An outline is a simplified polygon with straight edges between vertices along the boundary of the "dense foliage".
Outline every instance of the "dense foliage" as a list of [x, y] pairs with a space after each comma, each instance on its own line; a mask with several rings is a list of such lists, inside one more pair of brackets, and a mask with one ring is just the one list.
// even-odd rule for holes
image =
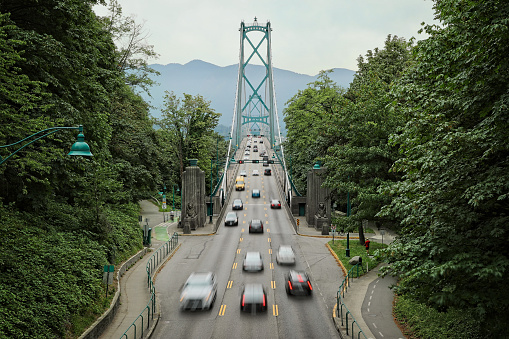
[[[288, 154], [305, 164], [300, 167], [293, 166], [294, 177], [301, 186], [314, 160], [322, 160], [329, 170], [326, 181], [341, 209], [345, 210], [346, 192], [352, 197], [352, 220], [369, 219], [397, 227], [400, 237], [384, 252], [391, 272], [401, 278], [396, 291], [413, 304], [434, 309], [433, 317], [460, 320], [471, 327], [481, 324], [481, 336], [493, 338], [506, 335], [505, 321], [509, 307], [509, 292], [502, 288], [509, 277], [509, 251], [506, 245], [509, 238], [509, 71], [509, 3], [500, 0], [470, 1], [436, 0], [434, 8], [443, 26], [424, 26], [429, 37], [413, 46], [402, 39], [389, 36], [384, 47], [359, 58], [359, 70], [348, 91], [344, 95], [335, 90], [332, 110], [321, 104], [326, 96], [314, 85], [296, 95], [285, 112], [288, 131]], [[462, 317], [458, 310], [465, 311]]]
[[506, 245], [509, 238], [509, 116], [508, 112], [509, 96], [509, 28], [508, 23], [509, 3], [502, 1], [478, 1], [462, 2], [460, 6], [454, 1], [437, 1], [435, 7], [444, 27], [427, 26], [428, 39], [419, 43], [415, 51], [415, 62], [393, 90], [398, 106], [410, 119], [392, 139], [392, 143], [399, 146], [403, 157], [393, 165], [393, 171], [403, 173], [403, 180], [385, 190], [395, 198], [382, 212], [382, 216], [394, 215], [401, 219], [403, 228], [400, 240], [393, 245], [388, 253], [394, 272], [402, 278], [398, 292], [443, 311], [451, 308], [474, 309], [483, 321], [484, 331], [494, 338], [505, 332], [507, 313], [509, 309], [509, 292], [502, 288], [509, 277], [509, 251]]

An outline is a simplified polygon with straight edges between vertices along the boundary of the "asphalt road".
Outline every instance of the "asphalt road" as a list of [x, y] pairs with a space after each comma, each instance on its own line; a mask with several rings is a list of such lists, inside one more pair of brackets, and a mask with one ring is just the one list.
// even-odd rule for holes
[[[216, 235], [209, 236], [183, 237], [182, 246], [160, 272], [155, 283], [161, 308], [161, 318], [151, 338], [287, 338], [332, 338], [339, 337], [331, 318], [337, 289], [344, 276], [324, 244], [328, 240], [296, 236], [285, 211], [281, 209], [271, 209], [269, 203], [271, 198], [281, 199], [276, 183], [276, 178], [272, 176], [264, 176], [262, 163], [256, 164], [248, 164], [240, 165], [240, 170], [244, 169], [248, 172], [245, 191], [233, 191], [229, 198], [228, 205], [236, 198], [241, 198], [244, 203], [244, 211], [238, 211], [239, 226], [220, 227]], [[180, 289], [190, 274], [197, 271], [215, 271], [218, 281], [218, 295], [213, 308], [209, 311], [181, 312], [179, 308]], [[240, 311], [240, 297], [242, 285], [253, 282], [262, 283], [268, 295], [268, 312], [253, 314], [245, 314]], [[284, 276], [291, 268], [307, 271], [313, 284], [314, 292], [311, 297], [299, 297], [287, 296], [284, 284]], [[242, 261], [247, 251], [259, 251], [262, 255], [265, 269], [258, 273], [247, 273], [242, 271]], [[297, 257], [297, 263], [294, 267], [278, 265], [275, 259], [277, 248], [283, 244], [292, 245]], [[264, 224], [264, 234], [248, 234], [248, 224], [251, 219], [261, 219]], [[251, 189], [260, 188], [261, 198], [251, 198]], [[252, 169], [258, 169], [261, 176], [251, 176]], [[251, 158], [258, 159], [258, 153], [251, 153]], [[261, 151], [264, 145], [259, 145]]]

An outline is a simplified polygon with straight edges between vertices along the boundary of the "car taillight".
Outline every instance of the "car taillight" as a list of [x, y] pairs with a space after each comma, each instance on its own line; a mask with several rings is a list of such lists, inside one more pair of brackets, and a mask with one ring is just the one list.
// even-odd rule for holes
[[245, 303], [245, 295], [243, 295], [242, 300], [242, 307], [244, 307]]
[[266, 305], [266, 298], [264, 293], [263, 298], [263, 307], [267, 306]]
[[278, 204], [278, 207], [281, 207], [281, 204]]
[[310, 290], [312, 290], [312, 287], [309, 281], [308, 280], [308, 285]]
[[288, 283], [290, 290], [294, 290], [293, 289], [292, 285], [290, 281], [288, 281]]
[[276, 205], [273, 204], [270, 206], [274, 207]]

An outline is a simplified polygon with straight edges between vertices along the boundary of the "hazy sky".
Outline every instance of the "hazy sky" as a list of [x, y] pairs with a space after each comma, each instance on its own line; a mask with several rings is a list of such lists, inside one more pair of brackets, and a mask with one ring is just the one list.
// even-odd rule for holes
[[[357, 59], [359, 55], [365, 55], [368, 50], [383, 46], [388, 33], [408, 39], [414, 37], [419, 40], [427, 38], [422, 34], [417, 34], [422, 22], [434, 23], [433, 1], [429, 0], [216, 0], [119, 0], [125, 16], [133, 15], [138, 23], [144, 23], [145, 30], [149, 35], [148, 41], [160, 56], [157, 60], [150, 60], [149, 63], [177, 63], [184, 64], [196, 58], [222, 67], [239, 63], [240, 35], [239, 31], [241, 20], [250, 25], [256, 16], [260, 25], [270, 21], [272, 28], [272, 61], [274, 67], [314, 76], [321, 70], [333, 68], [345, 68], [357, 71]], [[95, 7], [96, 12], [101, 16], [107, 13], [105, 7]]]

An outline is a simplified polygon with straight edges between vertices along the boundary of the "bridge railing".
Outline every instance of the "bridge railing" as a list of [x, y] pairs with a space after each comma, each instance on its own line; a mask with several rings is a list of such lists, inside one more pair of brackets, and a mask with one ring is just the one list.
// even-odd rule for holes
[[[344, 296], [347, 291], [349, 286], [354, 278], [360, 278], [359, 271], [360, 263], [358, 263], [349, 270], [346, 276], [342, 282], [337, 292], [336, 317], [341, 317], [341, 326], [345, 328], [346, 332], [346, 335], [350, 335], [353, 339], [355, 333], [354, 332], [354, 325], [357, 331], [357, 338], [361, 338], [361, 334], [366, 339], [367, 337], [360, 327], [359, 325], [343, 301]], [[351, 324], [351, 330], [349, 329]], [[353, 276], [355, 273], [355, 277]]]
[[147, 304], [140, 314], [127, 329], [121, 337], [127, 339], [132, 338], [136, 339], [145, 337], [146, 331], [150, 329], [151, 323], [154, 319], [156, 305], [155, 290], [153, 279], [153, 274], [168, 255], [176, 249], [178, 245], [178, 233], [175, 232], [170, 239], [156, 250], [149, 259], [146, 266], [147, 278], [147, 283], [150, 293], [150, 297]]

